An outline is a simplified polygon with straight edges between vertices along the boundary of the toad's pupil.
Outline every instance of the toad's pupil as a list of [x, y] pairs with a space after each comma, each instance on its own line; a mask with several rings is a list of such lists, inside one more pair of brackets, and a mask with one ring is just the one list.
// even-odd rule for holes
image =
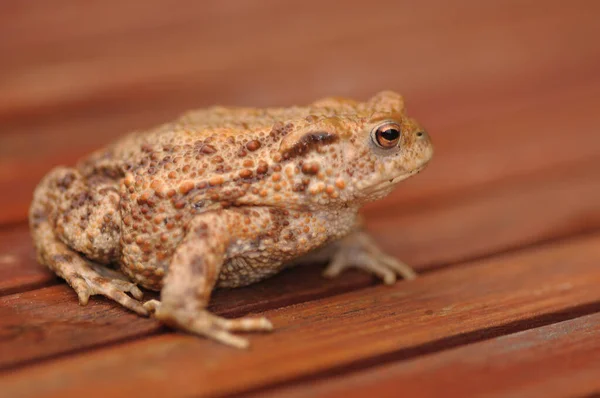
[[385, 140], [390, 141], [394, 141], [398, 139], [400, 135], [400, 134], [399, 130], [393, 128], [389, 128], [381, 132], [381, 137]]

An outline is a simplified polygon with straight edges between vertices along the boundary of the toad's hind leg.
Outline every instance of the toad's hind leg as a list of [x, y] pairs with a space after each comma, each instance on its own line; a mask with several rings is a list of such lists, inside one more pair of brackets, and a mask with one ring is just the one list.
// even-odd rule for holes
[[[73, 218], [85, 212], [89, 222], [94, 223], [99, 217], [94, 210], [106, 211], [107, 205], [85, 208], [79, 203], [93, 200], [93, 194], [87, 191], [88, 187], [75, 169], [57, 168], [45, 177], [36, 190], [30, 212], [30, 227], [39, 262], [47, 266], [70, 285], [76, 292], [82, 305], [87, 304], [90, 295], [100, 294], [112, 299], [129, 309], [143, 315], [148, 314], [139, 301], [142, 297], [142, 292], [124, 276], [118, 272], [85, 258], [72, 247], [88, 249], [82, 238], [86, 230], [85, 225], [72, 225]], [[111, 260], [116, 252], [112, 247], [110, 236], [99, 239], [98, 247], [87, 250], [96, 261], [107, 262]]]
[[[206, 309], [210, 296], [219, 276], [228, 248], [234, 237], [235, 227], [243, 224], [243, 215], [233, 210], [218, 210], [199, 215], [191, 222], [186, 236], [177, 249], [171, 261], [161, 294], [161, 302], [153, 300], [146, 303], [145, 307], [155, 314], [156, 318], [169, 325], [192, 333], [205, 336], [234, 347], [243, 348], [248, 346], [247, 340], [230, 333], [236, 331], [272, 331], [272, 324], [265, 318], [251, 318], [225, 319], [210, 313]], [[255, 211], [256, 222], [260, 224], [259, 218], [264, 218], [264, 222], [268, 225], [268, 212], [257, 209]], [[235, 239], [246, 241], [255, 237], [255, 233], [248, 231], [247, 233], [235, 234]]]

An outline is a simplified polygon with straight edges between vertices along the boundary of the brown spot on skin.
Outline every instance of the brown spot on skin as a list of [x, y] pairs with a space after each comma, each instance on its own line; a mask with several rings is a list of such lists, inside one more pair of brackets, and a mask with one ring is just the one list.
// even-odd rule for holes
[[171, 171], [168, 175], [168, 178], [173, 179], [175, 179], [177, 177], [177, 173], [175, 171]]
[[81, 192], [73, 201], [70, 208], [74, 209], [82, 207], [84, 204], [92, 199], [90, 194], [87, 192]]
[[244, 159], [243, 166], [248, 168], [249, 167], [253, 167], [254, 165], [254, 164], [253, 160], [249, 159], [246, 159], [245, 161]]
[[170, 189], [167, 193], [167, 197], [172, 198], [176, 193], [177, 192], [173, 189]]
[[256, 170], [257, 174], [263, 174], [267, 173], [269, 167], [267, 163], [266, 162], [261, 160]]
[[179, 186], [179, 192], [184, 195], [190, 192], [195, 186], [194, 182], [188, 181], [184, 182]]
[[150, 188], [154, 190], [155, 191], [159, 190], [162, 185], [162, 183], [158, 180], [153, 180], [150, 186]]
[[284, 159], [290, 159], [305, 154], [314, 149], [324, 145], [328, 145], [337, 141], [338, 137], [337, 135], [324, 131], [319, 132], [310, 132], [305, 134], [296, 142], [282, 153]]
[[257, 140], [251, 140], [246, 144], [246, 148], [250, 151], [254, 151], [258, 150], [261, 146], [260, 142]]
[[224, 161], [223, 157], [216, 155], [218, 156], [213, 157], [212, 159], [212, 163], [223, 163]]
[[271, 131], [270, 131], [268, 136], [273, 140], [276, 141], [281, 137], [285, 136], [286, 135], [292, 130], [294, 126], [292, 123], [288, 123], [284, 125], [280, 122], [276, 122], [273, 126]]
[[309, 123], [314, 123], [318, 121], [318, 117], [315, 115], [309, 115], [304, 119]]
[[272, 180], [275, 182], [279, 182], [281, 179], [281, 175], [278, 173], [276, 173], [272, 175]]
[[57, 181], [57, 185], [61, 191], [65, 191], [68, 190], [75, 179], [75, 174], [70, 172]]
[[132, 175], [128, 175], [124, 180], [123, 182], [125, 186], [126, 187], [128, 188], [132, 186], [133, 182], [134, 182], [133, 177]]
[[205, 189], [208, 185], [206, 181], [201, 181], [197, 183], [196, 186], [199, 189]]
[[180, 210], [181, 209], [185, 207], [186, 203], [184, 200], [177, 200], [179, 201], [175, 201], [173, 204], [175, 208]]
[[244, 169], [240, 171], [239, 174], [240, 177], [246, 179], [251, 178], [253, 174], [251, 170], [248, 169]]
[[150, 197], [151, 195], [152, 194], [148, 191], [144, 191], [140, 196], [137, 201], [138, 204], [146, 203]]
[[301, 169], [304, 174], [310, 175], [314, 175], [318, 173], [320, 169], [320, 167], [318, 163], [305, 163], [302, 165], [302, 169]]
[[222, 176], [214, 176], [210, 178], [209, 181], [210, 186], [215, 186], [223, 184], [224, 181]]
[[302, 183], [297, 183], [293, 185], [292, 190], [295, 192], [301, 192], [305, 191], [306, 187], [306, 185]]
[[337, 179], [335, 183], [336, 187], [340, 189], [344, 189], [345, 187], [345, 181], [341, 179]]
[[216, 148], [213, 146], [209, 144], [205, 144], [200, 147], [200, 152], [204, 153], [205, 154], [212, 154], [216, 152], [217, 152]]
[[33, 226], [35, 228], [39, 227], [41, 223], [45, 222], [47, 220], [47, 216], [45, 212], [40, 209], [36, 210], [32, 213]]

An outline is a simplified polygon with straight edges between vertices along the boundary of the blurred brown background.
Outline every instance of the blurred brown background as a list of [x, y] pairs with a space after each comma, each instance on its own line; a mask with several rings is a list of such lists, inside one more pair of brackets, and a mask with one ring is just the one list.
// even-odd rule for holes
[[[225, 396], [329, 397], [508, 396], [540, 397], [591, 396], [600, 392], [600, 194], [600, 0], [328, 1], [4, 0], [0, 2], [0, 396], [40, 397]], [[170, 332], [152, 319], [140, 317], [101, 297], [92, 297], [87, 307], [79, 306], [72, 290], [36, 261], [25, 219], [32, 192], [39, 179], [56, 164], [72, 164], [81, 156], [131, 130], [148, 128], [190, 109], [210, 105], [289, 106], [336, 94], [364, 99], [384, 88], [398, 91], [405, 95], [409, 112], [429, 130], [437, 150], [427, 171], [405, 182], [391, 196], [366, 208], [368, 225], [376, 242], [388, 253], [412, 265], [421, 277], [387, 287], [365, 273], [349, 271], [334, 281], [323, 280], [319, 263], [297, 268], [247, 288], [216, 291], [209, 310], [228, 318], [260, 312], [275, 322], [276, 333], [251, 335], [252, 351], [236, 351], [207, 340]]]
[[229, 1], [104, 0], [39, 2], [11, 0], [2, 2], [0, 17], [0, 188], [6, 197], [0, 221], [23, 220], [35, 182], [53, 165], [71, 163], [84, 154], [130, 130], [148, 128], [191, 108], [217, 104], [264, 106], [301, 104], [329, 94], [365, 98], [381, 89], [393, 89], [405, 95], [410, 112], [428, 128], [436, 144], [437, 156], [430, 169], [394, 195], [404, 201], [434, 197], [471, 186], [600, 155], [600, 135], [597, 131], [600, 90], [599, 1], [436, 1]]

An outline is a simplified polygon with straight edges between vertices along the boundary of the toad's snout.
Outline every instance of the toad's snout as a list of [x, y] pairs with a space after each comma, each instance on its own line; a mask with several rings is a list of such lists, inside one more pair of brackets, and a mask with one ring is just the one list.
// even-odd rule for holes
[[431, 139], [429, 135], [426, 131], [420, 130], [415, 133], [415, 142], [417, 149], [417, 153], [419, 154], [418, 159], [420, 166], [424, 167], [432, 158], [434, 153], [433, 146]]

